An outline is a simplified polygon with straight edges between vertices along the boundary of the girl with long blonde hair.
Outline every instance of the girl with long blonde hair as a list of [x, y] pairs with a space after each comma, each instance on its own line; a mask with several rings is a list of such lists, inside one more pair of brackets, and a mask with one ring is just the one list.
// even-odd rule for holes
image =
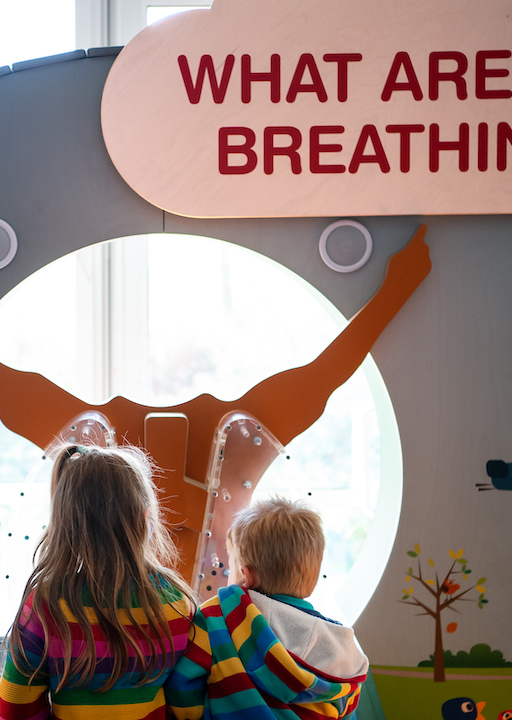
[[19, 611], [8, 636], [8, 655], [0, 686], [0, 719], [44, 720], [48, 718], [90, 720], [116, 718], [158, 720], [166, 718], [166, 685], [173, 666], [185, 650], [195, 606], [192, 592], [176, 572], [177, 554], [174, 544], [161, 522], [151, 462], [143, 451], [133, 446], [110, 448], [66, 444], [57, 449], [51, 483], [51, 519], [36, 551], [38, 562], [27, 584]]

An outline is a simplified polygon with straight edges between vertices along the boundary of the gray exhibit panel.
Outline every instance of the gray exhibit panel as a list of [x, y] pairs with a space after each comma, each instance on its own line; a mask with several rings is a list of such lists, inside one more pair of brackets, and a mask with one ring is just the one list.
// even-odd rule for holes
[[14, 72], [0, 76], [0, 218], [14, 228], [18, 241], [18, 251], [13, 261], [0, 272], [0, 292], [2, 296], [34, 271], [61, 256], [85, 246], [111, 238], [125, 235], [163, 231], [163, 214], [131, 191], [120, 177], [110, 161], [102, 139], [100, 120], [101, 90], [115, 56], [110, 55], [78, 56], [72, 52], [72, 58], [57, 56], [50, 62], [44, 59], [15, 65]]

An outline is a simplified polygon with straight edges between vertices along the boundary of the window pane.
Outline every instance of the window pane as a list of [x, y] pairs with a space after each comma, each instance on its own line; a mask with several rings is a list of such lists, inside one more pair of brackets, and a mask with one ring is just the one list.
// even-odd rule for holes
[[3, 331], [1, 362], [21, 370], [36, 370], [74, 393], [79, 385], [76, 359], [79, 330], [77, 318], [83, 314], [79, 312], [80, 299], [76, 290], [77, 280], [76, 276], [77, 256], [73, 254], [49, 265], [20, 284], [0, 302], [0, 315]]
[[4, 0], [0, 4], [0, 66], [11, 65], [16, 62], [75, 50], [75, 0], [52, 0], [51, 4], [36, 0]]

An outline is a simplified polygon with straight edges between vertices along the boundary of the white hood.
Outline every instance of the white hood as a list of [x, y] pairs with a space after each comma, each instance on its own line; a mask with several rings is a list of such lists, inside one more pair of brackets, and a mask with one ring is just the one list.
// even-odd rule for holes
[[349, 679], [366, 675], [368, 671], [368, 659], [357, 646], [353, 629], [310, 614], [300, 609], [249, 589], [249, 596], [254, 604], [262, 614], [277, 637], [288, 651], [300, 659], [307, 665], [331, 677]]

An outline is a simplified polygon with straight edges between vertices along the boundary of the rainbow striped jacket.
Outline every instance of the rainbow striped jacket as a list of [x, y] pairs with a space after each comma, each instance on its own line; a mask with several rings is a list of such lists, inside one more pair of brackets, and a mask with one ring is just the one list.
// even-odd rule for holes
[[264, 595], [233, 585], [219, 590], [218, 595], [202, 605], [194, 620], [195, 634], [188, 649], [176, 665], [168, 683], [171, 709], [178, 720], [279, 720], [317, 720], [342, 717], [352, 712], [357, 706], [361, 685], [366, 677], [368, 661], [365, 655], [356, 647], [353, 630]]
[[[172, 657], [167, 639], [165, 643], [167, 654], [164, 673], [156, 680], [135, 688], [139, 675], [137, 662], [133, 652], [129, 669], [115, 684], [111, 689], [103, 693], [95, 692], [111, 673], [113, 658], [109, 647], [97, 623], [96, 616], [92, 609], [87, 609], [92, 624], [98, 661], [94, 676], [90, 684], [85, 687], [67, 687], [55, 693], [59, 680], [59, 667], [62, 662], [62, 645], [58, 638], [49, 636], [49, 656], [44, 668], [45, 674], [38, 675], [29, 686], [29, 679], [17, 670], [9, 651], [0, 685], [0, 720], [127, 720], [165, 720], [168, 716], [166, 709], [168, 680], [173, 666]], [[176, 660], [182, 655], [187, 645], [192, 616], [190, 602], [171, 585], [166, 585], [162, 599], [165, 615], [172, 633]], [[37, 615], [31, 612], [32, 596], [29, 597], [23, 609], [22, 626], [23, 646], [32, 665], [36, 668], [44, 654], [45, 642], [43, 626]], [[76, 620], [62, 599], [62, 606], [68, 619], [72, 637], [74, 655], [78, 653], [83, 641], [83, 634]], [[133, 605], [131, 612], [136, 621], [147, 629], [147, 617], [136, 601], [136, 596], [132, 594]], [[123, 624], [133, 625], [125, 610], [119, 609], [119, 615]], [[141, 637], [139, 644], [144, 655], [148, 652]], [[140, 633], [133, 626], [130, 631], [136, 638]]]

